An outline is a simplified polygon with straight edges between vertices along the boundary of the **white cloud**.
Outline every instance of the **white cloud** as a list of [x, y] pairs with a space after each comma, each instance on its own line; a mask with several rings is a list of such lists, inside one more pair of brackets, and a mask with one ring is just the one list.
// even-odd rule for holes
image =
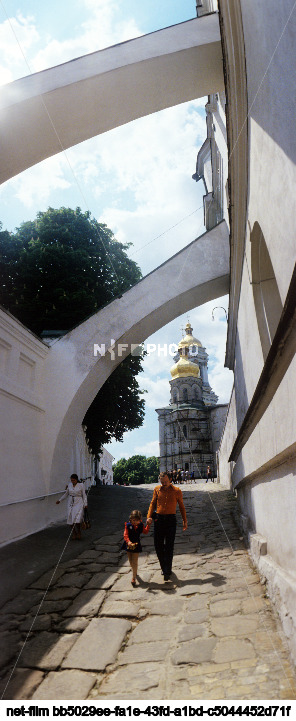
[[158, 457], [159, 455], [159, 442], [157, 441], [152, 441], [143, 445], [135, 446], [134, 451], [135, 455], [143, 455], [147, 457], [155, 456]]
[[138, 376], [140, 387], [148, 391], [147, 395], [144, 396], [146, 406], [153, 409], [162, 407], [168, 405], [170, 398], [170, 387], [168, 381], [168, 377], [162, 378], [158, 377], [155, 379], [154, 377], [150, 377], [145, 373]]
[[15, 177], [10, 181], [2, 186], [0, 192], [5, 193], [8, 187], [13, 194], [22, 204], [27, 209], [33, 212], [33, 216], [43, 206], [47, 205], [50, 201], [51, 196], [53, 192], [65, 190], [69, 188], [71, 184], [65, 177], [64, 168], [64, 162], [62, 156], [56, 156], [47, 160], [42, 163], [38, 164], [21, 174]]
[[35, 25], [34, 18], [30, 16], [24, 17], [21, 13], [17, 13], [16, 17], [9, 18], [0, 24], [0, 54], [2, 58], [2, 62], [0, 66], [0, 84], [10, 82], [17, 77], [27, 75], [33, 70], [29, 66], [29, 62], [27, 58], [31, 49], [39, 40], [39, 34]]
[[75, 57], [90, 53], [127, 40], [143, 34], [132, 18], [122, 19], [122, 14], [118, 12], [119, 8], [118, 3], [113, 0], [85, 0], [86, 14], [86, 20], [82, 23], [77, 35], [59, 42], [57, 39], [49, 39], [45, 46], [35, 56], [33, 61], [35, 70], [36, 71], [71, 60]]

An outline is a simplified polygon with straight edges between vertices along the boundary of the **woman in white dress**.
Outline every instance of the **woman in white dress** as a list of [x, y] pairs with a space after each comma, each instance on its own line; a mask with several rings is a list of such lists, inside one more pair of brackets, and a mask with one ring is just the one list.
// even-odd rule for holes
[[68, 505], [67, 524], [72, 526], [72, 540], [81, 540], [81, 534], [80, 525], [83, 519], [84, 513], [84, 509], [87, 508], [87, 499], [83, 482], [78, 482], [78, 478], [77, 474], [72, 474], [70, 481], [65, 492], [62, 496], [55, 504], [58, 504], [68, 496]]

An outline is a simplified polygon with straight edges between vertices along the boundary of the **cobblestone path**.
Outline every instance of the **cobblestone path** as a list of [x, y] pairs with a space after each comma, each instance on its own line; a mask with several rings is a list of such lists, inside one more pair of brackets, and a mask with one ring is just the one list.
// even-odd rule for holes
[[[201, 483], [182, 487], [190, 527], [184, 534], [181, 529], [180, 514], [176, 539], [172, 581], [163, 583], [153, 546], [153, 534], [143, 537], [143, 553], [140, 557], [138, 585], [133, 589], [126, 554], [120, 551], [126, 508], [140, 508], [146, 516], [153, 486], [120, 489], [120, 499], [125, 492], [126, 503], [116, 503], [116, 490], [100, 489], [103, 494], [102, 516], [98, 520], [98, 535], [88, 542], [86, 532], [82, 543], [74, 542], [76, 557], [60, 563], [52, 579], [52, 568], [0, 609], [0, 618], [2, 695], [4, 699], [62, 700], [66, 699], [201, 700], [221, 699], [264, 700], [296, 699], [295, 678], [281, 630], [257, 573], [253, 568], [232, 517], [235, 500], [231, 493], [217, 485]], [[108, 516], [109, 526], [103, 523]]]

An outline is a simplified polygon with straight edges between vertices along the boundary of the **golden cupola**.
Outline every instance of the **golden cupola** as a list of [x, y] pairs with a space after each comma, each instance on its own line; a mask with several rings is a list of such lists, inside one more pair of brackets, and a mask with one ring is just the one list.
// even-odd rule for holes
[[202, 347], [199, 340], [193, 337], [192, 332], [192, 328], [189, 322], [185, 326], [186, 335], [181, 340], [178, 345], [178, 347], [180, 358], [172, 367], [170, 371], [173, 380], [178, 378], [191, 377], [200, 378], [200, 372], [198, 364], [191, 362], [188, 358], [189, 348], [194, 345]]
[[200, 374], [198, 365], [189, 361], [187, 357], [182, 355], [176, 364], [173, 365], [170, 371], [173, 380], [178, 378], [191, 377], [189, 376], [198, 378]]
[[185, 327], [185, 330], [186, 334], [181, 340], [178, 345], [179, 350], [180, 349], [188, 347], [188, 350], [192, 345], [202, 347], [202, 345], [200, 341], [192, 335], [193, 331], [193, 330], [190, 323], [188, 322]]

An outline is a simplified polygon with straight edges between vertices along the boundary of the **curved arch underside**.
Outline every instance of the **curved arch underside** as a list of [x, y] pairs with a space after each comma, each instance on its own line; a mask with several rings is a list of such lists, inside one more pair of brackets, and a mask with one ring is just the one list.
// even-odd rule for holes
[[[179, 315], [229, 292], [229, 238], [227, 223], [223, 220], [219, 225], [195, 240], [118, 298], [74, 329], [53, 345], [47, 359], [46, 380], [47, 396], [46, 400], [47, 446], [48, 459], [52, 480], [68, 468], [67, 448], [71, 447], [70, 439], [77, 434], [86, 411], [99, 389], [131, 349], [132, 344], [137, 345]], [[94, 344], [106, 348], [106, 353], [100, 357], [94, 355]], [[120, 351], [119, 344], [126, 344], [126, 348]], [[112, 354], [107, 350], [114, 345]]]
[[0, 177], [0, 184], [39, 162], [85, 140], [141, 117], [178, 104], [222, 90], [224, 86], [219, 23], [217, 14], [211, 14], [140, 37], [82, 57], [13, 82], [2, 87], [0, 97], [0, 124], [2, 143]]

